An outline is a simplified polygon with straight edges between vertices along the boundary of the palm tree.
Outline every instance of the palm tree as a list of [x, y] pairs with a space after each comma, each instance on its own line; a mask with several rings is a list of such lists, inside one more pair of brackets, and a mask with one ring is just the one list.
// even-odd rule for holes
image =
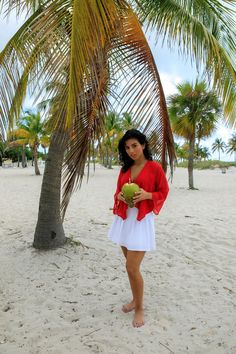
[[201, 159], [205, 159], [203, 160], [209, 159], [210, 155], [211, 155], [209, 149], [210, 148], [204, 147], [199, 147], [198, 153]]
[[187, 160], [187, 154], [185, 149], [177, 143], [175, 143], [175, 149], [177, 158], [177, 162], [180, 162], [178, 161], [183, 162], [186, 158]]
[[104, 118], [105, 120], [105, 135], [103, 141], [103, 145], [105, 149], [105, 161], [104, 166], [109, 168], [110, 169], [112, 168], [112, 164], [115, 154], [115, 140], [121, 130], [121, 123], [119, 115], [115, 112], [112, 112], [112, 111], [107, 113]]
[[235, 132], [232, 136], [232, 137], [228, 142], [227, 149], [227, 153], [231, 154], [234, 153], [234, 160], [236, 163], [236, 134]]
[[193, 166], [196, 138], [210, 136], [215, 129], [217, 120], [220, 116], [220, 103], [214, 92], [207, 90], [206, 82], [196, 80], [195, 85], [187, 82], [177, 85], [178, 93], [169, 97], [169, 112], [173, 130], [176, 135], [185, 138], [189, 144], [188, 161], [189, 189], [194, 189], [193, 174]]
[[[18, 14], [25, 10], [31, 10], [31, 14], [25, 23], [9, 42], [0, 55], [0, 70], [1, 74], [0, 93], [0, 125], [4, 132], [9, 121], [19, 116], [21, 106], [28, 87], [41, 93], [44, 82], [49, 82], [53, 85], [49, 96], [55, 100], [50, 110], [50, 124], [52, 135], [43, 179], [38, 221], [35, 236], [34, 246], [41, 248], [55, 247], [65, 242], [65, 238], [62, 221], [72, 191], [83, 178], [85, 163], [90, 150], [91, 142], [99, 139], [104, 131], [104, 124], [102, 117], [107, 113], [109, 105], [109, 95], [114, 97], [114, 87], [120, 84], [124, 88], [119, 94], [119, 98], [126, 98], [121, 105], [124, 111], [134, 112], [134, 119], [147, 135], [154, 130], [158, 133], [161, 143], [158, 147], [158, 157], [165, 168], [168, 153], [171, 167], [173, 162], [173, 141], [162, 86], [151, 52], [139, 23], [149, 23], [168, 39], [169, 44], [179, 43], [183, 54], [193, 56], [198, 64], [203, 64], [214, 79], [215, 85], [224, 102], [225, 112], [229, 115], [235, 109], [235, 74], [233, 58], [234, 48], [233, 33], [234, 23], [233, 16], [228, 9], [217, 0], [199, 3], [191, 2], [187, 8], [185, 3], [175, 3], [171, 1], [129, 1], [119, 0], [93, 1], [89, 0], [55, 1], [39, 1], [32, 0], [12, 1], [2, 0], [1, 10], [10, 11], [14, 8]], [[60, 208], [61, 168], [63, 161], [63, 200]]]
[[220, 152], [224, 152], [226, 147], [226, 145], [224, 141], [220, 138], [216, 138], [214, 143], [212, 145], [212, 150], [213, 154], [217, 149], [219, 156], [219, 162], [220, 160]]
[[137, 5], [137, 10], [143, 23], [156, 32], [156, 36], [166, 42], [171, 50], [175, 46], [177, 46], [180, 54], [184, 57], [188, 57], [192, 62], [196, 62], [198, 69], [202, 68], [209, 79], [209, 83], [213, 81], [213, 88], [223, 104], [224, 112], [224, 116], [231, 125], [234, 125], [236, 114], [236, 90], [235, 86], [236, 80], [235, 59], [236, 43], [235, 39], [236, 17], [235, 5], [232, 5], [227, 1], [212, 0], [208, 1], [190, 1], [134, 0]]
[[42, 122], [40, 113], [33, 113], [32, 111], [28, 111], [25, 113], [27, 114], [20, 117], [18, 124], [20, 131], [25, 134], [24, 135], [31, 149], [32, 153], [32, 157], [34, 162], [35, 172], [36, 175], [40, 175], [40, 172], [38, 166], [38, 148], [41, 143], [41, 142], [45, 140], [47, 136], [45, 138], [45, 130], [44, 123]]
[[[159, 75], [150, 50], [137, 17], [128, 3], [122, 0], [117, 2], [112, 0], [104, 2], [82, 1], [75, 0], [68, 2], [51, 1], [36, 3], [27, 0], [16, 4], [16, 8], [20, 9], [35, 4], [36, 8], [26, 22], [10, 41], [0, 56], [1, 78], [0, 90], [2, 113], [8, 112], [11, 120], [19, 115], [20, 107], [28, 86], [41, 92], [45, 82], [51, 83], [50, 97], [54, 101], [49, 113], [52, 135], [42, 185], [38, 220], [33, 245], [38, 248], [54, 248], [66, 242], [62, 222], [72, 191], [83, 178], [85, 165], [92, 141], [99, 140], [105, 130], [103, 118], [108, 110], [110, 93], [114, 96], [114, 86], [119, 82], [126, 81], [123, 91], [119, 93], [120, 98], [125, 97], [122, 109], [136, 107], [144, 95], [147, 103], [137, 113], [140, 126], [147, 135], [151, 124], [159, 131], [162, 137], [162, 145], [160, 151], [160, 159], [165, 166], [167, 147], [171, 165], [174, 155], [171, 130]], [[60, 206], [61, 177], [63, 173], [63, 198]], [[15, 81], [8, 90], [8, 80]], [[64, 160], [63, 172], [61, 168]], [[140, 64], [137, 72], [137, 63]], [[13, 85], [16, 89], [12, 90]]]
[[46, 160], [47, 152], [46, 154], [46, 149], [49, 147], [50, 143], [50, 136], [46, 133], [48, 132], [44, 132], [43, 136], [41, 137], [40, 142], [41, 145], [44, 150], [44, 155]]
[[132, 114], [128, 113], [129, 112], [125, 112], [123, 113], [122, 114], [121, 123], [121, 127], [123, 131], [124, 132], [130, 129], [135, 129], [137, 127], [137, 123], [136, 125], [133, 119]]
[[[19, 128], [12, 130], [8, 135], [8, 146], [10, 149], [15, 148], [21, 150], [21, 162], [22, 168], [26, 168], [27, 166], [26, 147], [28, 145], [29, 141], [29, 136], [28, 132], [23, 129]], [[18, 155], [18, 168], [19, 166], [19, 153]]]
[[32, 166], [34, 160], [35, 174], [40, 176], [40, 172], [38, 166], [38, 148], [40, 144], [46, 144], [48, 141], [48, 136], [45, 129], [45, 124], [41, 121], [41, 117], [39, 112], [35, 113], [28, 111], [22, 116], [21, 116], [17, 123], [18, 128], [13, 130], [9, 136], [9, 147], [22, 147], [22, 167], [27, 167], [25, 151], [27, 145], [29, 145], [32, 153]]

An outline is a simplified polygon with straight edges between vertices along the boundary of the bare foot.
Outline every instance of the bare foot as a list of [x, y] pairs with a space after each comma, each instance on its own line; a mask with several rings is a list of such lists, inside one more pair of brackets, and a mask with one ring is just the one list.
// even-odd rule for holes
[[135, 302], [133, 299], [130, 303], [123, 305], [122, 310], [124, 313], [127, 313], [135, 309]]
[[143, 309], [137, 309], [136, 311], [135, 309], [135, 313], [134, 317], [133, 322], [132, 321], [134, 327], [140, 327], [144, 325], [144, 313]]

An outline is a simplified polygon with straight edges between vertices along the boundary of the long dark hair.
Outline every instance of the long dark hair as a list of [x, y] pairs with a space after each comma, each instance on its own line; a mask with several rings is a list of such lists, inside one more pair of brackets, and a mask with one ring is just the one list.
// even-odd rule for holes
[[118, 145], [119, 157], [119, 161], [122, 166], [122, 171], [125, 172], [133, 165], [134, 161], [134, 160], [130, 158], [126, 151], [125, 146], [125, 142], [129, 139], [134, 139], [138, 140], [141, 145], [145, 144], [145, 147], [143, 151], [144, 155], [147, 160], [152, 160], [152, 156], [151, 152], [149, 148], [149, 144], [145, 135], [138, 130], [134, 129], [129, 129], [120, 140]]

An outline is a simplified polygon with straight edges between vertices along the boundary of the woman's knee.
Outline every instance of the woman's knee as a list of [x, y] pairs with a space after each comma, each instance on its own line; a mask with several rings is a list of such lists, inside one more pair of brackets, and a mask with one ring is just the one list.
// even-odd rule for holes
[[139, 268], [128, 262], [126, 262], [126, 267], [127, 273], [130, 275], [128, 276], [135, 277], [138, 275], [139, 275]]

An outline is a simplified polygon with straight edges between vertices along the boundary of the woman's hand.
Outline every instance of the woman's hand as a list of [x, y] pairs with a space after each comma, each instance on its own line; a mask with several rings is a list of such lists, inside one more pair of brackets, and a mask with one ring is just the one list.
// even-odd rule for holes
[[119, 200], [127, 204], [126, 199], [125, 201], [124, 194], [122, 192], [122, 191], [118, 193], [117, 198]]
[[135, 193], [135, 195], [133, 199], [134, 204], [135, 204], [143, 200], [152, 199], [152, 193], [148, 192], [147, 193], [144, 189], [140, 188], [140, 191]]

